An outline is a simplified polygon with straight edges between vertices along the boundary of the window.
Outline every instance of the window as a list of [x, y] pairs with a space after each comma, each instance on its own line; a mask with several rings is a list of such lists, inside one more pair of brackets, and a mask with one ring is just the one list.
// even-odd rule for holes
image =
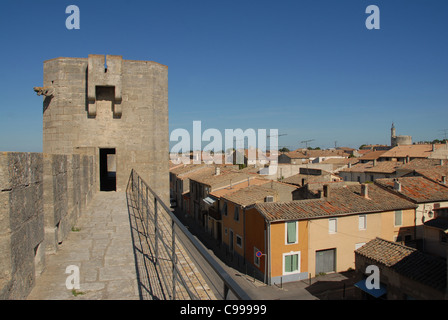
[[297, 222], [295, 221], [291, 222], [288, 222], [284, 225], [286, 225], [286, 244], [292, 244], [297, 243], [298, 239], [297, 240], [298, 237]]
[[402, 210], [397, 210], [396, 212], [395, 210], [394, 225], [397, 226], [401, 226], [402, 224]]
[[239, 208], [238, 206], [234, 206], [234, 219], [235, 221], [239, 221]]
[[296, 253], [292, 253], [284, 254], [284, 274], [301, 272], [300, 271], [299, 266], [300, 257], [300, 253], [298, 252], [294, 252]]
[[223, 206], [222, 207], [222, 212], [224, 216], [227, 216], [227, 202], [224, 202]]
[[357, 216], [359, 217], [359, 230], [365, 230], [366, 228], [366, 215], [361, 215]]
[[236, 243], [241, 249], [242, 245], [242, 240], [241, 236], [237, 235], [236, 236]]
[[445, 244], [448, 243], [448, 238], [447, 234], [443, 231], [440, 231], [440, 242], [445, 243]]
[[332, 218], [330, 219], [329, 220], [329, 231], [330, 235], [332, 233], [336, 233], [337, 231], [337, 220], [336, 218]]

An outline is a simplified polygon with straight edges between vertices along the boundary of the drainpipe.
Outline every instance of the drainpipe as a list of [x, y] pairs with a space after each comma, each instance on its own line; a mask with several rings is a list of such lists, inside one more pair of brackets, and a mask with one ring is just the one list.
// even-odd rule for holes
[[265, 220], [266, 222], [266, 227], [265, 246], [266, 250], [265, 263], [265, 284], [267, 279], [267, 283], [270, 287], [271, 283], [271, 267], [270, 258], [271, 254], [270, 237], [271, 232], [270, 231], [271, 225], [269, 221]]

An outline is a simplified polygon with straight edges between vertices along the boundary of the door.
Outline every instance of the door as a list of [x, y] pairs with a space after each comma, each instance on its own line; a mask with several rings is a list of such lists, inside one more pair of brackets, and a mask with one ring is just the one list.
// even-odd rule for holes
[[113, 148], [101, 148], [99, 154], [100, 160], [99, 158], [100, 169], [99, 167], [100, 175], [100, 191], [116, 191], [116, 150]]
[[229, 234], [229, 249], [232, 254], [234, 250], [234, 235], [233, 230], [230, 229]]
[[336, 270], [336, 249], [330, 249], [326, 250], [316, 251], [316, 275], [323, 273], [335, 272]]

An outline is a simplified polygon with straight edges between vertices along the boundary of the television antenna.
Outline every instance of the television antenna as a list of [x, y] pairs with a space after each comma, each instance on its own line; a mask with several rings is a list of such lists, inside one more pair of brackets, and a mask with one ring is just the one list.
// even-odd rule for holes
[[316, 140], [312, 139], [311, 140], [307, 140], [301, 141], [301, 143], [305, 143], [306, 147], [307, 150], [308, 148], [308, 143], [309, 143]]

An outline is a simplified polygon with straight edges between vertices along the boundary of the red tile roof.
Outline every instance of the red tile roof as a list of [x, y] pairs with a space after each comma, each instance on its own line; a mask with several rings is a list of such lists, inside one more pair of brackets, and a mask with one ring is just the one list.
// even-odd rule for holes
[[350, 185], [342, 187], [329, 187], [329, 196], [320, 199], [298, 200], [289, 202], [277, 203], [264, 203], [256, 204], [255, 207], [268, 221], [297, 220], [302, 220], [342, 215], [389, 211], [416, 208], [416, 205], [373, 184], [368, 184], [368, 199], [361, 195], [361, 185]]
[[[416, 203], [432, 202], [443, 201], [448, 201], [448, 187], [445, 186], [430, 180], [424, 177], [418, 176], [420, 177], [402, 177], [398, 178], [376, 179], [374, 183], [386, 189], [401, 195]], [[394, 190], [395, 179], [401, 184], [401, 192]]]
[[392, 269], [403, 276], [434, 288], [441, 291], [445, 290], [447, 282], [447, 269], [446, 260], [433, 256], [428, 255], [421, 252], [416, 249], [382, 239], [377, 238], [370, 241], [360, 248], [355, 251], [356, 255], [362, 256], [374, 261], [376, 263], [381, 264]]

